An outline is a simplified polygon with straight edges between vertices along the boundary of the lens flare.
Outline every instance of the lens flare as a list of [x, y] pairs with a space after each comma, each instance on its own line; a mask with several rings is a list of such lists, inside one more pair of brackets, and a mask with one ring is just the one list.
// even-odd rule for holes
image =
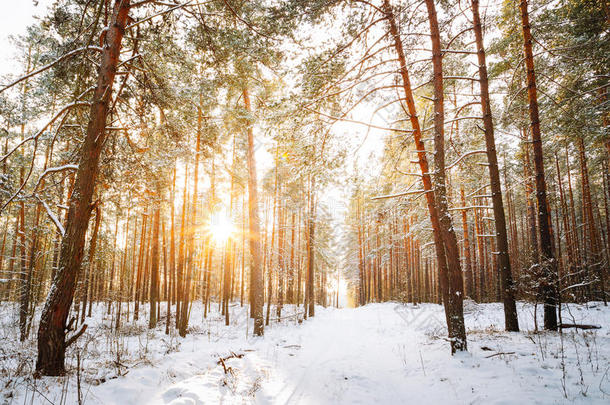
[[209, 232], [211, 236], [215, 241], [219, 243], [227, 241], [234, 233], [234, 227], [232, 222], [230, 218], [223, 214], [218, 213], [213, 215], [210, 221], [209, 228]]

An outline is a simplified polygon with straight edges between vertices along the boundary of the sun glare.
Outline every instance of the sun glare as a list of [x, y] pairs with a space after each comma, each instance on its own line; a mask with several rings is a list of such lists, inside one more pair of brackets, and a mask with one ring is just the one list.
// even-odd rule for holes
[[232, 222], [230, 218], [223, 214], [219, 213], [213, 215], [210, 221], [209, 227], [209, 231], [212, 237], [217, 243], [224, 242], [231, 237], [234, 232], [234, 227]]

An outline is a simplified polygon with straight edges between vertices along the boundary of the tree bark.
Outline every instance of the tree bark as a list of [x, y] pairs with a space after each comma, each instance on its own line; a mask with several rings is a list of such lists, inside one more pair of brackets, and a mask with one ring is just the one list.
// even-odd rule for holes
[[[187, 220], [186, 215], [188, 203], [188, 166], [185, 169], [185, 176], [181, 215], [181, 223], [179, 235], [180, 239], [178, 249], [177, 276], [176, 301], [177, 305], [176, 316], [176, 327], [178, 330], [181, 337], [186, 336], [186, 328], [183, 329], [183, 322], [182, 318], [187, 311], [185, 307], [186, 303], [185, 297], [186, 291], [185, 284], [185, 252], [187, 243], [185, 237], [187, 225]], [[180, 307], [178, 310], [178, 304]]]
[[294, 278], [295, 238], [295, 230], [296, 212], [293, 207], [291, 214], [291, 231], [290, 254], [290, 263], [288, 268], [287, 283], [287, 287], [286, 302], [290, 304], [294, 304]]
[[146, 253], [146, 247], [148, 231], [147, 225], [148, 223], [148, 205], [147, 205], [142, 216], [142, 226], [141, 230], [137, 269], [133, 269], [136, 271], [133, 288], [134, 288], [134, 309], [133, 320], [139, 320], [139, 313], [140, 297], [142, 293], [141, 288], [144, 269], [144, 260]]
[[543, 277], [540, 286], [540, 290], [544, 304], [544, 328], [548, 330], [557, 330], [557, 320], [556, 303], [557, 263], [554, 256], [549, 205], [547, 199], [540, 125], [532, 44], [533, 40], [531, 35], [527, 0], [520, 0], [520, 7], [523, 33], [525, 61], [527, 72], [527, 80], [530, 120], [536, 176], [536, 192], [538, 204], [538, 217], [541, 254], [540, 261]]
[[528, 265], [539, 262], [538, 229], [536, 218], [536, 211], [535, 202], [533, 197], [534, 191], [534, 186], [532, 182], [531, 164], [530, 155], [530, 137], [527, 129], [523, 129], [523, 140], [524, 138], [523, 148], [524, 152], [523, 157], [524, 161], [525, 193], [527, 205], [527, 217], [529, 224], [529, 234], [528, 234], [530, 249], [530, 262]]
[[150, 285], [149, 300], [149, 306], [150, 310], [148, 327], [151, 329], [155, 328], [157, 323], [157, 304], [159, 300], [159, 271], [160, 263], [159, 244], [160, 222], [161, 198], [161, 192], [160, 187], [157, 187], [157, 191], [154, 197], [156, 200], [154, 203], [153, 213], [152, 232], [151, 236], [152, 240], [151, 257]]
[[[234, 245], [232, 235], [230, 235], [226, 242], [225, 256], [223, 273], [223, 310], [225, 317], [225, 324], [227, 327], [230, 323], [230, 318], [229, 307], [230, 295], [231, 269], [233, 265]], [[230, 201], [228, 215], [231, 220], [233, 219], [234, 182], [234, 178], [232, 174], [231, 175], [229, 195]], [[235, 171], [235, 136], [233, 142], [233, 147], [232, 172], [233, 174]]]
[[[418, 162], [422, 176], [422, 181], [426, 202], [433, 231], [433, 235], [436, 255], [439, 273], [444, 275], [441, 280], [447, 281], [447, 262], [444, 243], [441, 234], [439, 218], [435, 195], [433, 192], [429, 166], [424, 143], [422, 139], [422, 133], [412, 90], [403, 46], [394, 14], [391, 6], [389, 0], [384, 0], [383, 7], [389, 26], [390, 32], [400, 67], [400, 72], [402, 80], [402, 85], [405, 95], [405, 101], [407, 105], [407, 110], [412, 128], [412, 134], [417, 152]], [[453, 331], [448, 323], [450, 338]], [[452, 354], [455, 350], [454, 345], [455, 341], [452, 341]], [[420, 295], [418, 290], [417, 296], [419, 300]]]
[[[461, 212], [462, 217], [463, 239], [463, 243], [465, 262], [465, 292], [467, 296], [472, 297], [473, 292], [472, 261], [471, 262], [470, 247], [469, 232], [467, 214], [467, 210], [463, 209]], [[465, 196], [463, 186], [460, 190], [461, 203], [464, 208], [466, 205]]]
[[[597, 300], [600, 299], [606, 303], [605, 282], [603, 260], [601, 245], [601, 239], [595, 222], [593, 206], [594, 202], [592, 197], [589, 179], [587, 158], [585, 151], [584, 139], [580, 135], [576, 140], [579, 153], [579, 158], [581, 175], [582, 197], [582, 202], [584, 230], [587, 234], [584, 239], [585, 245], [585, 250], [589, 252], [591, 258], [590, 263], [585, 264], [592, 273], [596, 274], [597, 278], [597, 283], [600, 289], [598, 296], [592, 298]], [[596, 277], [591, 275], [590, 278]]]
[[493, 120], [490, 101], [488, 78], [482, 28], [479, 12], [479, 0], [472, 0], [473, 22], [473, 27], [475, 35], [479, 68], [480, 99], [483, 112], [483, 118], [486, 147], [491, 188], [493, 212], [495, 221], [497, 250], [497, 256], [504, 308], [505, 326], [506, 331], [519, 331], [514, 288], [508, 249], [508, 239], [498, 163], [495, 142]]
[[187, 228], [186, 229], [187, 242], [186, 247], [186, 264], [184, 272], [184, 283], [183, 300], [181, 310], [179, 333], [182, 337], [186, 336], [186, 332], [188, 327], [189, 315], [190, 292], [194, 269], [194, 261], [195, 250], [194, 239], [197, 222], [198, 187], [199, 165], [201, 145], [202, 121], [203, 116], [202, 105], [202, 96], [201, 93], [199, 97], [198, 118], [198, 126], [196, 135], [195, 156], [195, 164], [193, 178], [193, 194], [191, 197], [191, 205]]
[[[278, 216], [278, 279], [277, 283], [278, 287], [277, 292], [277, 314], [278, 322], [280, 321], [284, 300], [284, 275], [286, 270], [285, 262], [286, 264], [285, 251], [285, 204], [281, 203], [279, 207]], [[279, 187], [281, 191], [281, 185]]]
[[444, 100], [441, 45], [437, 18], [434, 0], [426, 0], [431, 34], [434, 90], [434, 139], [435, 151], [434, 158], [436, 169], [434, 173], [435, 185], [436, 206], [438, 211], [440, 231], [444, 246], [447, 263], [447, 270], [439, 273], [441, 292], [444, 296], [445, 309], [451, 343], [452, 352], [466, 350], [466, 336], [463, 313], [463, 283], [457, 239], [448, 209], [446, 185], [444, 139]]
[[315, 198], [314, 194], [315, 186], [315, 179], [313, 179], [310, 184], [309, 196], [309, 211], [307, 217], [307, 260], [306, 295], [307, 307], [304, 309], [308, 312], [308, 316], [311, 317], [315, 315], [315, 294], [314, 287], [315, 289], [314, 256], [315, 230]]
[[99, 229], [101, 221], [101, 210], [98, 204], [96, 202], [95, 208], [96, 218], [93, 233], [91, 237], [90, 246], [88, 254], [88, 262], [86, 271], [84, 275], [83, 286], [83, 293], [81, 319], [82, 324], [85, 320], [86, 310], [88, 299], [90, 299], [91, 283], [92, 276], [98, 237]]
[[[263, 312], [263, 306], [264, 302], [260, 244], [259, 214], [258, 207], [257, 176], [256, 170], [254, 136], [251, 122], [247, 123], [247, 143], [248, 187], [249, 235], [249, 244], [251, 259], [250, 269], [251, 307], [251, 315], [254, 320], [254, 334], [261, 337], [264, 333]], [[250, 97], [248, 89], [244, 88], [243, 93], [245, 109], [250, 115], [251, 111]]]
[[116, 0], [113, 13], [105, 38], [105, 45], [102, 52], [97, 84], [92, 101], [86, 135], [80, 153], [80, 160], [73, 192], [70, 200], [66, 228], [62, 243], [58, 270], [41, 316], [38, 334], [38, 355], [35, 372], [40, 375], [62, 375], [65, 371], [64, 363], [66, 346], [66, 322], [73, 299], [76, 279], [78, 275], [83, 256], [85, 237], [91, 212], [91, 201], [98, 172], [99, 160], [105, 138], [105, 127], [112, 87], [116, 73], [122, 41], [131, 0]]

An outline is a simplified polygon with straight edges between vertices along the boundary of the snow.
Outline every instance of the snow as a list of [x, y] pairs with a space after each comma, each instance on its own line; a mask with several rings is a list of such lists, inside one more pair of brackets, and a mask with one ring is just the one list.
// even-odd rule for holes
[[[601, 324], [603, 329], [587, 331], [570, 329], [562, 333], [534, 333], [533, 304], [518, 303], [521, 333], [502, 332], [503, 314], [501, 304], [477, 304], [467, 300], [465, 307], [469, 352], [450, 356], [442, 307], [434, 304], [406, 305], [395, 303], [370, 304], [359, 308], [316, 308], [316, 316], [299, 324], [294, 316], [266, 328], [264, 337], [252, 337], [247, 307], [231, 306], [232, 324], [227, 328], [214, 303], [209, 318], [203, 321], [200, 303], [193, 304], [190, 334], [185, 338], [164, 334], [164, 316], [157, 330], [146, 330], [147, 314], [142, 312], [136, 325], [127, 322], [121, 335], [109, 334], [112, 317], [105, 314], [105, 305], [97, 307], [86, 333], [68, 354], [70, 371], [67, 377], [32, 380], [25, 371], [31, 370], [35, 356], [35, 341], [29, 340], [22, 348], [14, 339], [17, 329], [14, 308], [5, 308], [3, 322], [5, 337], [2, 344], [2, 399], [7, 403], [59, 403], [62, 397], [68, 403], [77, 403], [75, 351], [82, 352], [81, 392], [85, 404], [326, 404], [483, 403], [487, 404], [522, 403], [607, 403], [610, 399], [610, 335], [607, 328], [610, 320], [610, 310], [599, 303], [564, 306], [563, 322]], [[296, 307], [286, 306], [283, 316], [295, 315]], [[15, 370], [20, 363], [21, 373]]]
[[42, 203], [42, 204], [45, 209], [47, 214], [50, 218], [57, 228], [58, 232], [63, 236], [65, 235], [65, 230], [61, 222], [53, 212], [46, 202], [40, 198], [37, 199]]

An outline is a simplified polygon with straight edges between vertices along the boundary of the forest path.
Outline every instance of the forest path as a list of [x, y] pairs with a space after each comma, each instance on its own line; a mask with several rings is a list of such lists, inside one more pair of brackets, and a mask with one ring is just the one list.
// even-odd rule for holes
[[[400, 358], [401, 346], [398, 342], [406, 342], [405, 325], [403, 320], [395, 313], [386, 307], [383, 311], [349, 309], [326, 311], [311, 319], [308, 325], [291, 337], [300, 342], [300, 349], [277, 363], [276, 374], [282, 388], [275, 396], [271, 389], [272, 402], [277, 404], [368, 403], [393, 403], [400, 402], [401, 394], [395, 389], [403, 383], [404, 375], [404, 366]], [[414, 345], [418, 339], [411, 333], [411, 341]]]
[[[446, 404], [577, 403], [607, 403], [606, 392], [610, 392], [610, 376], [604, 372], [610, 362], [610, 334], [603, 329], [598, 335], [567, 335], [563, 344], [557, 334], [506, 333], [502, 331], [503, 313], [501, 304], [469, 304], [466, 309], [469, 351], [452, 357], [445, 336], [443, 308], [436, 304], [409, 305], [383, 303], [354, 308], [316, 308], [316, 316], [298, 324], [292, 320], [272, 324], [261, 339], [251, 337], [251, 326], [246, 330], [247, 307], [233, 306], [233, 325], [225, 328], [219, 315], [204, 321], [203, 327], [195, 330], [180, 342], [179, 348], [153, 360], [148, 365], [131, 368], [127, 375], [91, 389], [87, 403], [116, 404], [194, 405], [205, 404], [244, 404], [305, 405], [441, 403]], [[576, 322], [610, 325], [610, 309], [596, 305], [590, 309], [578, 307], [573, 310]], [[523, 330], [532, 330], [533, 306], [519, 303], [519, 318]], [[583, 356], [591, 356], [593, 367], [578, 367]], [[295, 307], [284, 309], [283, 316], [294, 314]], [[566, 366], [566, 377], [562, 382], [562, 361]], [[562, 344], [565, 348], [565, 357], [560, 356]], [[569, 399], [564, 398], [564, 383]]]
[[161, 394], [161, 404], [236, 403], [283, 404], [366, 404], [377, 403], [382, 404], [407, 403], [414, 395], [404, 390], [405, 378], [408, 374], [422, 372], [420, 361], [405, 366], [407, 346], [418, 347], [425, 339], [424, 334], [408, 327], [400, 312], [392, 309], [396, 304], [373, 304], [364, 308], [350, 309], [338, 309], [330, 308], [322, 310], [299, 326], [267, 328], [265, 339], [253, 339], [251, 348], [235, 347], [226, 351], [245, 354], [242, 358], [233, 358], [226, 361], [226, 366], [232, 368], [232, 373], [224, 374], [222, 366], [214, 368], [204, 375], [195, 376], [182, 381]]

